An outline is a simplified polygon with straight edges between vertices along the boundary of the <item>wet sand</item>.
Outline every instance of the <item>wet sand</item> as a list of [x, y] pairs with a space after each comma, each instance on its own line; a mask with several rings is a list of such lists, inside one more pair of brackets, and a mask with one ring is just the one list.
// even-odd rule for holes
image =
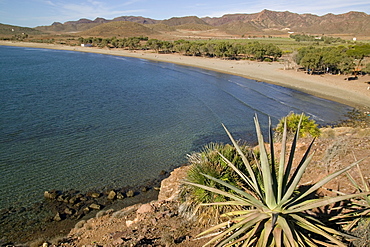
[[240, 76], [251, 79], [262, 81], [305, 92], [319, 97], [338, 102], [355, 107], [370, 107], [370, 75], [360, 76], [358, 80], [349, 81], [344, 79], [349, 76], [341, 75], [309, 75], [303, 72], [298, 72], [294, 69], [284, 70], [284, 63], [274, 62], [259, 62], [244, 60], [226, 60], [215, 58], [205, 58], [201, 57], [185, 56], [178, 54], [158, 54], [151, 51], [131, 51], [120, 49], [97, 48], [93, 47], [70, 46], [50, 44], [3, 41], [0, 41], [0, 45], [29, 47], [77, 51], [131, 57], [178, 64], [187, 66], [191, 66]]

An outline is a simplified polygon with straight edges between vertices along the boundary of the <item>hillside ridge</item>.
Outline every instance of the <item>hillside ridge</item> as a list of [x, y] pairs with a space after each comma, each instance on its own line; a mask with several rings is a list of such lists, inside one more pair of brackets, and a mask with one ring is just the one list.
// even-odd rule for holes
[[[299, 14], [286, 11], [272, 11], [266, 9], [260, 12], [251, 14], [235, 13], [237, 14], [226, 14], [220, 17], [199, 17], [195, 16], [175, 17], [163, 20], [157, 20], [140, 16], [122, 16], [109, 20], [104, 18], [98, 17], [93, 20], [82, 18], [76, 21], [59, 22], [55, 22], [48, 26], [40, 26], [27, 30], [33, 30], [38, 32], [54, 34], [62, 34], [66, 33], [89, 36], [97, 35], [103, 33], [108, 36], [113, 36], [118, 33], [124, 36], [135, 36], [142, 35], [146, 36], [159, 35], [158, 32], [166, 33], [184, 29], [192, 31], [213, 30], [217, 33], [225, 35], [237, 35], [241, 36], [260, 35], [287, 35], [290, 33], [300, 33], [320, 35], [338, 35], [361, 36], [370, 36], [370, 15], [363, 12], [350, 11], [343, 14], [334, 14], [330, 13], [320, 16], [312, 14]], [[130, 29], [126, 34], [120, 25], [107, 24], [122, 22], [136, 23], [134, 30], [141, 30], [136, 33]], [[2, 27], [9, 34], [9, 29], [6, 25], [0, 24], [0, 32]], [[104, 31], [96, 31], [100, 25]]]

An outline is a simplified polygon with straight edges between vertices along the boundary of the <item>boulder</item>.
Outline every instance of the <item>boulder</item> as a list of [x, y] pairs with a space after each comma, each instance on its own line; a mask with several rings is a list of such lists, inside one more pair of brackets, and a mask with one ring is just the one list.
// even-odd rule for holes
[[141, 205], [137, 211], [138, 214], [151, 213], [155, 212], [154, 211], [154, 209], [152, 205], [148, 203], [146, 204]]
[[67, 208], [65, 208], [64, 213], [68, 215], [72, 215], [74, 213], [73, 209]]
[[53, 220], [58, 222], [62, 220], [62, 218], [60, 214], [58, 213], [60, 212], [57, 212], [53, 219]]
[[45, 191], [44, 194], [44, 198], [52, 200], [56, 199], [58, 195], [56, 191]]
[[116, 192], [112, 190], [113, 191], [110, 191], [107, 198], [110, 200], [114, 200], [116, 197], [117, 193]]
[[89, 208], [96, 210], [100, 210], [101, 208], [101, 206], [97, 204], [94, 203], [90, 205]]
[[126, 196], [129, 197], [133, 197], [135, 193], [134, 192], [133, 190], [129, 190], [128, 192], [127, 190]]
[[178, 168], [171, 172], [170, 176], [162, 181], [158, 198], [159, 201], [164, 200], [170, 201], [176, 199], [180, 192], [181, 179], [182, 181], [186, 176], [190, 168], [190, 166], [183, 166]]
[[120, 200], [121, 200], [125, 198], [123, 194], [119, 192], [117, 192], [117, 199]]
[[95, 192], [91, 194], [91, 197], [95, 198], [99, 198], [100, 197], [100, 193]]

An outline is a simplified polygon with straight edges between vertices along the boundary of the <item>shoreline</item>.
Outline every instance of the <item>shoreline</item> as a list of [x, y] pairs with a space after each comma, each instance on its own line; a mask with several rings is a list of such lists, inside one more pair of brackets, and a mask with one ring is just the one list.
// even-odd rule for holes
[[150, 51], [114, 49], [90, 47], [72, 46], [50, 44], [22, 42], [0, 41], [0, 45], [7, 46], [38, 48], [62, 50], [84, 52], [118, 56], [130, 57], [154, 61], [171, 63], [181, 65], [200, 68], [233, 75], [240, 76], [246, 78], [297, 90], [308, 94], [354, 107], [366, 107], [370, 106], [370, 92], [369, 88], [370, 75], [360, 76], [358, 80], [352, 81], [343, 80], [349, 76], [341, 75], [309, 75], [303, 72], [298, 72], [292, 69], [288, 70], [284, 70], [284, 64], [277, 62], [260, 62], [245, 60], [224, 60], [217, 58], [209, 58], [188, 56], [184, 56], [180, 54], [158, 54]]

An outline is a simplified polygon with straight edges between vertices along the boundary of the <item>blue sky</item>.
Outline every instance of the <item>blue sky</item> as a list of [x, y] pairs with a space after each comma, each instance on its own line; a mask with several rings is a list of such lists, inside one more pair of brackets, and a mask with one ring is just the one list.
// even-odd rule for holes
[[194, 15], [200, 17], [210, 16], [211, 17], [219, 17], [225, 14], [240, 13], [256, 13], [266, 9], [276, 11], [289, 11], [295, 13], [310, 13], [318, 15], [324, 15], [328, 13], [339, 14], [346, 13], [350, 11], [360, 11], [370, 14], [370, 0], [364, 0], [288, 0], [284, 1], [274, 0], [184, 0], [0, 0], [0, 23], [19, 26], [32, 27], [44, 25], [50, 25], [54, 22], [65, 22], [82, 18], [93, 19], [100, 17], [107, 19], [112, 19], [116, 17], [128, 15], [148, 17], [159, 20], [168, 19], [172, 17], [190, 16]]

